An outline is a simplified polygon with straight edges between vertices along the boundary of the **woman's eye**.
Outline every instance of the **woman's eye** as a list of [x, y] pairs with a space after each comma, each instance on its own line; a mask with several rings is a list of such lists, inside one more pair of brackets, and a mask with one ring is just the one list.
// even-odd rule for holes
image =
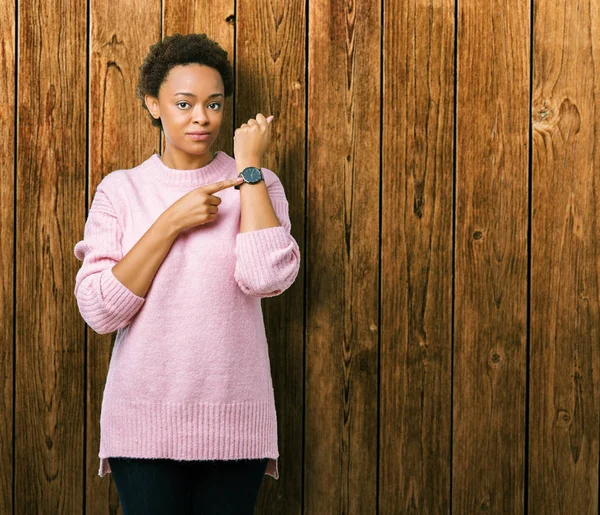
[[[220, 103], [215, 103], [217, 102], [209, 104], [212, 106], [218, 106], [217, 109], [220, 109], [221, 105]], [[181, 101], [176, 104], [176, 105], [180, 106], [182, 104], [188, 104], [189, 106], [189, 103], [185, 101]]]

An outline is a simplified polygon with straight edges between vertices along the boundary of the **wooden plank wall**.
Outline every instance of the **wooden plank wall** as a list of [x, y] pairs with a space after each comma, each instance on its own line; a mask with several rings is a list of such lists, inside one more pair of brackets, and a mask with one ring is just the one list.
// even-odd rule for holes
[[600, 225], [600, 40], [597, 35], [600, 24], [600, 2], [593, 0], [574, 2], [555, 0], [549, 3], [537, 2], [534, 8], [532, 111], [533, 135], [531, 217], [530, 337], [529, 366], [530, 387], [529, 508], [538, 513], [598, 513], [599, 427], [599, 377]]
[[112, 476], [97, 477], [100, 406], [114, 335], [96, 335], [80, 318], [73, 292], [78, 263], [73, 254], [97, 185], [109, 171], [136, 165], [164, 144], [135, 96], [138, 69], [150, 45], [171, 33], [206, 32], [228, 51], [236, 73], [236, 94], [225, 103], [226, 116], [217, 147], [231, 154], [233, 130], [258, 112], [275, 115], [272, 143], [265, 165], [279, 174], [289, 199], [293, 233], [302, 251], [302, 269], [294, 285], [281, 296], [263, 300], [278, 415], [281, 480], [265, 477], [256, 513], [283, 514], [598, 513], [600, 230], [600, 82], [600, 1], [383, 0], [358, 2], [213, 0], [206, 2], [118, 0], [60, 1], [16, 0], [0, 4], [2, 40], [0, 67], [0, 317], [0, 513], [122, 513]]
[[384, 5], [382, 122], [383, 126], [381, 184], [382, 205], [380, 291], [380, 398], [378, 507], [381, 514], [410, 513], [448, 513], [451, 507], [452, 451], [452, 361], [453, 189], [455, 35], [455, 6], [453, 0], [438, 0], [427, 4], [414, 0], [399, 4], [387, 0]]
[[460, 513], [478, 512], [519, 513], [523, 509], [525, 490], [525, 446], [527, 442], [526, 395], [527, 350], [528, 222], [530, 38], [529, 5], [517, 0], [509, 0], [503, 4], [479, 0], [459, 2], [458, 17], [456, 159], [454, 339], [452, 506]]
[[14, 347], [14, 274], [15, 270], [14, 255], [14, 240], [15, 204], [14, 200], [15, 184], [14, 172], [16, 163], [15, 149], [16, 135], [15, 130], [16, 108], [15, 104], [16, 70], [16, 36], [15, 23], [16, 19], [15, 1], [8, 0], [0, 5], [0, 30], [2, 42], [0, 64], [0, 132], [3, 136], [0, 140], [0, 331], [0, 513], [12, 513], [13, 499], [13, 457], [14, 385], [13, 381]]

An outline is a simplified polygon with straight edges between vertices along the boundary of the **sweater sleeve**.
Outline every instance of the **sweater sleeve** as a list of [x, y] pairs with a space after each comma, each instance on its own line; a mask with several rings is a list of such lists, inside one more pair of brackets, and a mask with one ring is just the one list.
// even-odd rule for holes
[[122, 258], [121, 238], [122, 232], [112, 204], [104, 191], [98, 187], [90, 208], [84, 231], [84, 238], [74, 246], [74, 255], [83, 263], [76, 276], [74, 291], [80, 312], [86, 323], [98, 334], [107, 334], [128, 325], [144, 303], [146, 298], [137, 296], [118, 280], [112, 271], [112, 267]]
[[291, 234], [291, 223], [289, 217], [289, 207], [282, 184], [277, 176], [271, 171], [273, 179], [267, 188], [274, 210], [282, 226], [273, 227], [238, 233], [236, 237], [235, 254], [236, 260], [234, 277], [241, 290], [248, 295], [261, 298], [277, 296], [291, 286], [297, 277], [300, 265], [300, 251], [297, 243]]

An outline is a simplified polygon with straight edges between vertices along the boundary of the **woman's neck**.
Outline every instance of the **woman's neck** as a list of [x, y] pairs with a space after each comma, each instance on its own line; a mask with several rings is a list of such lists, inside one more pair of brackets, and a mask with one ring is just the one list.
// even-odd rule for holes
[[207, 165], [215, 158], [216, 154], [209, 149], [204, 153], [200, 155], [194, 155], [183, 152], [175, 152], [167, 145], [161, 157], [163, 164], [169, 168], [180, 170], [191, 170], [200, 168]]

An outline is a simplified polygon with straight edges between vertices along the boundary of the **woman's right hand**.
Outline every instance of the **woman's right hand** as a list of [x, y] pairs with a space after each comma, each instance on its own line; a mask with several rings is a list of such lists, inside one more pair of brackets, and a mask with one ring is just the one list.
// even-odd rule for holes
[[214, 194], [214, 193], [243, 182], [241, 177], [234, 178], [220, 181], [196, 188], [184, 195], [170, 206], [167, 210], [166, 214], [178, 233], [186, 229], [212, 221], [217, 217], [218, 207], [222, 199]]

